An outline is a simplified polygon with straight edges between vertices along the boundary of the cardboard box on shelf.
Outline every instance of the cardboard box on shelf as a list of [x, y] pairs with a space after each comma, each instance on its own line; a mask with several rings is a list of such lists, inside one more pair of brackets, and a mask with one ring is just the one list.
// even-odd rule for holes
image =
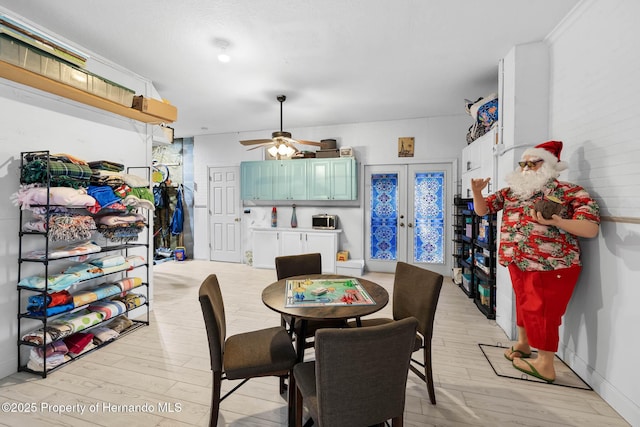
[[132, 107], [147, 114], [167, 120], [169, 122], [174, 122], [177, 118], [177, 108], [169, 103], [151, 98], [146, 98], [141, 95], [139, 96], [134, 96]]

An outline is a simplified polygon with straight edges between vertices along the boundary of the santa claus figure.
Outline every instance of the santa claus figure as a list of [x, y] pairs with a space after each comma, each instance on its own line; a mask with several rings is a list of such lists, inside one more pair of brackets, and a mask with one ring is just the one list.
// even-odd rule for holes
[[[512, 361], [514, 368], [550, 383], [555, 380], [554, 355], [558, 348], [560, 324], [581, 270], [579, 237], [592, 238], [598, 234], [600, 218], [598, 205], [581, 186], [558, 180], [560, 172], [568, 167], [560, 158], [562, 141], [547, 141], [523, 152], [518, 168], [505, 178], [508, 186], [484, 198], [481, 193], [491, 179], [473, 179], [471, 183], [476, 214], [481, 216], [502, 210], [502, 218], [498, 256], [500, 264], [508, 268], [514, 290], [518, 339], [505, 353], [505, 357]], [[532, 348], [538, 349], [538, 357], [532, 358]]]

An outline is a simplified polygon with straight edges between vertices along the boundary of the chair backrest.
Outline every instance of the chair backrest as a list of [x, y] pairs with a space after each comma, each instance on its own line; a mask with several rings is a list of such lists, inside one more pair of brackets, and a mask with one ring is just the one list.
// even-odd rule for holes
[[443, 275], [403, 262], [398, 262], [396, 267], [393, 292], [393, 319], [398, 320], [414, 316], [419, 322], [418, 331], [426, 340], [430, 340], [432, 336], [435, 313], [443, 281]]
[[320, 253], [310, 253], [306, 254], [285, 256], [275, 257], [275, 263], [278, 281], [279, 280], [289, 277], [310, 274], [322, 274], [322, 262]]
[[216, 274], [211, 274], [204, 280], [199, 289], [199, 298], [206, 328], [210, 352], [211, 369], [214, 371], [222, 371], [224, 347], [226, 336], [226, 324], [223, 300], [218, 280]]
[[407, 376], [417, 328], [417, 322], [413, 317], [378, 326], [340, 329], [326, 328], [318, 330], [315, 335], [316, 375], [316, 388], [318, 403], [318, 423], [320, 427], [325, 426], [337, 427], [342, 426], [373, 425], [402, 415], [404, 410]]

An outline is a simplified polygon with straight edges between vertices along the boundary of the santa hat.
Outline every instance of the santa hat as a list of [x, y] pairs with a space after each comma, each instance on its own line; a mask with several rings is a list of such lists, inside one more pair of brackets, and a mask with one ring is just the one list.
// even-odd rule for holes
[[564, 161], [560, 161], [560, 155], [563, 145], [562, 141], [547, 141], [527, 150], [523, 152], [522, 159], [526, 156], [536, 157], [542, 159], [548, 164], [553, 165], [556, 171], [560, 172], [568, 168], [568, 164]]

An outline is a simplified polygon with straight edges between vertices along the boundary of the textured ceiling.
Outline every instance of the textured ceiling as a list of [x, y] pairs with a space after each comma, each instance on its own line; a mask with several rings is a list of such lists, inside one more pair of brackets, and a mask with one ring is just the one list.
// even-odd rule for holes
[[[543, 40], [580, 0], [180, 0], [67, 0], [60, 2], [45, 0], [0, 0], [0, 6], [29, 21], [151, 80], [161, 95], [178, 107], [178, 121], [173, 124], [177, 137], [242, 131], [265, 130], [265, 139], [280, 126], [278, 94], [286, 94], [283, 127], [287, 128], [449, 115], [464, 114], [464, 98], [473, 99], [497, 91], [497, 63], [513, 45]], [[224, 64], [217, 61], [216, 39], [226, 39], [231, 62]]]

